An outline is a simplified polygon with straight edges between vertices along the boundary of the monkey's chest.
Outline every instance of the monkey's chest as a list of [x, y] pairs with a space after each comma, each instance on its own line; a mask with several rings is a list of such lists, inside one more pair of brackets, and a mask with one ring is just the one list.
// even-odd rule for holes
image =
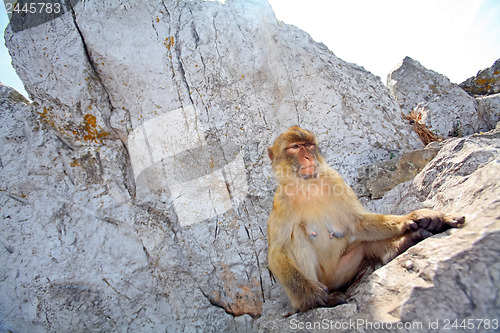
[[[332, 254], [336, 252], [342, 252], [344, 247], [349, 243], [349, 236], [346, 230], [340, 226], [328, 220], [324, 221], [304, 221], [299, 224], [300, 231], [303, 233], [305, 240], [311, 244], [317, 253], [328, 253]], [[338, 251], [331, 251], [336, 250]]]

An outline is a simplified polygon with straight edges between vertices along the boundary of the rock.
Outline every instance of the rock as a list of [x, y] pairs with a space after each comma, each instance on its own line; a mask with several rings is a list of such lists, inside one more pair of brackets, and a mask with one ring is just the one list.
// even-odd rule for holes
[[373, 165], [360, 167], [358, 170], [358, 176], [359, 180], [354, 189], [358, 197], [380, 198], [388, 191], [397, 185], [397, 183], [392, 183], [391, 176], [395, 171], [397, 167], [398, 159], [394, 158], [388, 160], [374, 163]]
[[460, 87], [464, 89], [468, 93], [473, 96], [478, 95], [485, 95], [496, 94], [500, 93], [500, 58], [490, 67], [479, 71], [475, 77], [471, 77], [460, 84]]
[[[295, 124], [314, 130], [320, 137], [330, 161], [349, 179], [359, 165], [387, 158], [392, 153], [416, 148], [418, 144], [399, 116], [399, 108], [376, 77], [355, 65], [346, 63], [337, 58], [323, 44], [317, 44], [304, 32], [278, 22], [266, 1], [258, 1], [251, 5], [243, 1], [233, 1], [223, 5], [216, 2], [196, 1], [188, 5], [177, 5], [174, 0], [167, 10], [160, 4], [145, 8], [141, 3], [132, 1], [128, 7], [96, 4], [77, 5], [73, 16], [68, 14], [52, 21], [52, 26], [60, 26], [64, 33], [52, 30], [44, 32], [42, 26], [15, 34], [12, 39], [7, 31], [14, 65], [25, 79], [28, 92], [42, 90], [69, 108], [94, 111], [98, 124], [107, 133], [120, 135], [123, 141], [137, 141], [136, 131], [148, 120], [158, 123], [188, 112], [200, 125], [187, 131], [181, 127], [175, 132], [198, 133], [202, 137], [190, 147], [179, 147], [180, 152], [217, 140], [219, 134], [226, 141], [240, 146], [256, 134], [265, 145], [271, 143], [277, 133]], [[36, 64], [20, 51], [23, 38], [36, 38], [43, 34]], [[58, 80], [46, 80], [26, 72], [32, 68], [36, 71], [57, 71]], [[47, 49], [62, 44], [53, 55]], [[132, 152], [132, 162], [144, 159]], [[396, 133], [396, 138], [387, 138], [386, 132]], [[110, 40], [121, 40], [116, 45], [110, 44]], [[102, 105], [94, 105], [96, 100], [106, 102]], [[135, 174], [140, 173], [141, 167], [137, 164]], [[130, 29], [130, 24], [143, 29]], [[137, 15], [130, 15], [130, 10], [136, 11]], [[234, 14], [242, 16], [234, 21]], [[318, 116], [325, 120], [318, 124]], [[104, 22], [104, 29], [97, 28]], [[259, 147], [259, 155], [265, 147]]]
[[475, 98], [477, 111], [479, 115], [484, 121], [484, 122], [492, 125], [490, 129], [493, 129], [496, 123], [500, 120], [500, 94], [494, 94], [487, 96], [479, 96]]
[[[323, 45], [315, 43], [305, 32], [277, 21], [267, 1], [234, 0], [223, 3], [211, 1], [128, 1], [116, 2], [67, 1], [63, 13], [47, 22], [21, 29], [6, 28], [5, 39], [15, 67], [34, 103], [16, 100], [12, 91], [2, 87], [0, 110], [0, 205], [1, 209], [0, 286], [0, 330], [5, 331], [208, 331], [253, 331], [260, 315], [271, 326], [273, 318], [286, 310], [287, 298], [267, 270], [266, 225], [275, 185], [265, 149], [283, 129], [296, 123], [317, 133], [327, 160], [352, 184], [357, 168], [419, 148], [418, 139], [401, 118], [399, 106], [378, 78], [358, 66], [339, 59]], [[340, 309], [346, 317], [360, 308], [352, 303]], [[459, 172], [447, 176], [451, 183], [462, 177]], [[479, 190], [483, 184], [478, 177], [475, 184]]]
[[14, 104], [17, 103], [29, 104], [30, 102], [21, 94], [15, 90], [7, 86], [0, 82], [0, 98], [6, 102], [8, 101], [9, 102]]
[[397, 185], [412, 179], [424, 168], [426, 164], [434, 158], [441, 148], [440, 146], [433, 145], [424, 149], [405, 153], [399, 158], [395, 158], [379, 162], [369, 166], [360, 167], [358, 170], [359, 177], [357, 185], [354, 188], [359, 197], [367, 196], [373, 199], [381, 199], [385, 193], [393, 188]]
[[299, 29], [277, 21], [267, 1], [155, 1], [115, 2], [67, 2], [64, 13], [43, 24], [16, 30], [9, 26], [4, 36], [15, 67], [34, 103], [28, 105], [8, 99], [2, 106], [0, 119], [2, 174], [0, 198], [2, 239], [0, 293], [1, 330], [26, 331], [125, 331], [246, 331], [280, 290], [267, 271], [266, 224], [275, 185], [265, 150], [280, 131], [296, 123], [317, 133], [326, 157], [352, 183], [357, 168], [419, 147], [418, 140], [401, 118], [399, 107], [379, 79], [359, 66], [342, 61]]
[[[382, 199], [373, 201], [370, 209], [383, 213], [401, 214], [415, 208], [430, 207], [452, 213], [466, 214], [466, 225], [460, 229], [454, 229], [424, 240], [372, 274], [366, 274], [346, 292], [350, 298], [347, 304], [332, 308], [317, 309], [281, 319], [277, 315], [260, 317], [257, 324], [259, 332], [286, 332], [293, 327], [308, 332], [330, 329], [342, 332], [373, 332], [382, 330], [390, 332], [405, 332], [443, 330], [446, 325], [451, 326], [457, 319], [458, 325], [469, 320], [477, 331], [489, 330], [479, 325], [488, 320], [488, 324], [496, 323], [500, 314], [498, 301], [500, 269], [497, 258], [500, 251], [500, 206], [498, 199], [500, 191], [500, 127], [493, 131], [464, 138], [449, 140], [434, 159], [413, 180], [401, 184], [386, 194]], [[478, 318], [485, 319], [480, 324]]]
[[[460, 137], [478, 132], [488, 130], [488, 124], [482, 123], [476, 112], [474, 100], [470, 99], [462, 100], [463, 96], [459, 96], [452, 94], [447, 94], [446, 96], [438, 97], [427, 102], [418, 103], [415, 109], [415, 113], [421, 115], [422, 122], [435, 134], [445, 137]], [[464, 108], [467, 111], [463, 112]]]
[[499, 119], [492, 123], [487, 119], [483, 119], [476, 109], [475, 100], [457, 85], [452, 83], [444, 76], [425, 68], [418, 62], [410, 58], [406, 57], [396, 70], [389, 74], [387, 82], [388, 87], [405, 114], [415, 113], [421, 115], [422, 121], [431, 131], [441, 136], [463, 136], [492, 129]]

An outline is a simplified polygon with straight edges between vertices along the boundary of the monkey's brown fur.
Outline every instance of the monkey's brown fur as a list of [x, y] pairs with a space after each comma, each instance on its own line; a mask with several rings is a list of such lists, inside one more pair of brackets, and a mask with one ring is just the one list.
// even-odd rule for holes
[[292, 127], [278, 137], [268, 151], [278, 183], [267, 227], [269, 268], [283, 286], [294, 308], [301, 311], [330, 304], [329, 293], [338, 289], [350, 282], [362, 267], [365, 258], [379, 260], [384, 264], [419, 241], [435, 233], [461, 225], [464, 221], [463, 217], [456, 219], [447, 214], [430, 210], [419, 210], [403, 216], [375, 214], [365, 210], [359, 202], [354, 192], [342, 179], [337, 172], [329, 167], [321, 155], [314, 134], [299, 127]]

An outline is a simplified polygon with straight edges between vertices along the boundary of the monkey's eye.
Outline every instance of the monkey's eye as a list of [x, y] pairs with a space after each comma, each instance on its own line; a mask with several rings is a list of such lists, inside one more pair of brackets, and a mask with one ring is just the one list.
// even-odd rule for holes
[[290, 149], [296, 149], [300, 148], [300, 145], [296, 144], [293, 144], [295, 145], [291, 145], [291, 146], [287, 148]]
[[306, 143], [304, 144], [305, 148], [309, 149], [314, 147], [314, 144], [312, 143]]

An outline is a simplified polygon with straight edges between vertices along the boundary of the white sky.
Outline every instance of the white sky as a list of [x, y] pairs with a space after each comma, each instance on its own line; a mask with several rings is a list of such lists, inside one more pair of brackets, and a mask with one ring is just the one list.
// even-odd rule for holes
[[[447, 76], [452, 82], [459, 83], [476, 74], [478, 70], [491, 66], [496, 59], [500, 58], [500, 0], [306, 0], [269, 0], [279, 20], [296, 26], [309, 33], [313, 39], [324, 44], [341, 59], [358, 64], [380, 77], [385, 84], [387, 75], [407, 55], [418, 61], [424, 66]], [[0, 46], [0, 81], [27, 95], [19, 79], [10, 65], [10, 58], [2, 42]], [[3, 33], [8, 21], [4, 6], [0, 4], [0, 29]]]
[[460, 83], [484, 68], [489, 67], [500, 57], [500, 0], [310, 0], [306, 1], [294, 0], [269, 0], [278, 19], [288, 24], [292, 24], [309, 33], [315, 41], [324, 43], [335, 55], [346, 61], [356, 63], [380, 77], [385, 84], [388, 73], [392, 71], [405, 56], [409, 56], [418, 61], [427, 68], [445, 75], [453, 82]]
[[8, 53], [7, 49], [4, 44], [4, 35], [3, 33], [8, 23], [8, 19], [5, 7], [2, 2], [0, 5], [0, 70], [0, 81], [6, 85], [12, 87], [22, 94], [26, 97], [28, 96], [21, 81], [18, 77], [11, 65], [11, 59]]

